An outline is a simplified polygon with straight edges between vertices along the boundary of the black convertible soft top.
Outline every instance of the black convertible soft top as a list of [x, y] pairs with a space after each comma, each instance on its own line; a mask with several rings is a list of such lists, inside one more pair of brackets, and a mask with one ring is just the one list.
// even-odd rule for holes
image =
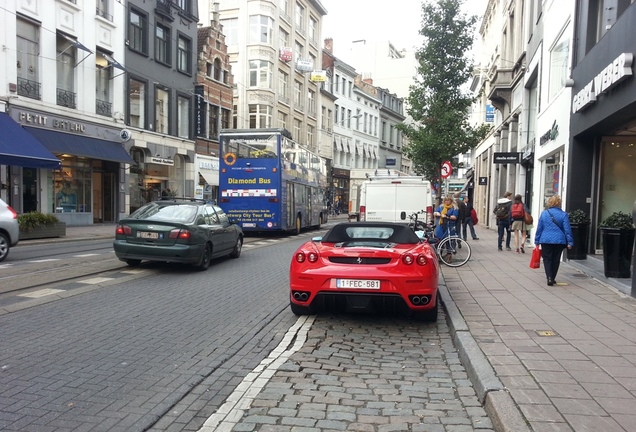
[[420, 242], [420, 238], [405, 224], [386, 222], [346, 222], [333, 226], [322, 238], [322, 242], [331, 243], [337, 243], [366, 240], [375, 241], [382, 241], [403, 244], [416, 244]]

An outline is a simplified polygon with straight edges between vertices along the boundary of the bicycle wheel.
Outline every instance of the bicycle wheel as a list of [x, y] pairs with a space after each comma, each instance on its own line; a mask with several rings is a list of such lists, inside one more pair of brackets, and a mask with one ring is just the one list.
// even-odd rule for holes
[[437, 248], [437, 252], [441, 262], [450, 267], [458, 267], [467, 263], [471, 256], [470, 244], [459, 237], [448, 237], [439, 242]]

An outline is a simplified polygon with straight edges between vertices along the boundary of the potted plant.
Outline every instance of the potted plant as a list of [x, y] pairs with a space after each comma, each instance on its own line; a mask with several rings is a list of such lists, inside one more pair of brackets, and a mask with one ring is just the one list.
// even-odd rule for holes
[[612, 214], [601, 222], [600, 227], [602, 236], [603, 246], [604, 268], [606, 277], [627, 278], [631, 278], [631, 265], [635, 233], [632, 216], [628, 214], [619, 211]]
[[571, 249], [567, 249], [567, 258], [573, 260], [578, 260], [587, 259], [588, 243], [588, 235], [590, 222], [590, 218], [586, 212], [580, 209], [576, 209], [568, 213], [570, 223], [574, 240], [574, 247]]
[[62, 222], [53, 214], [46, 214], [34, 211], [34, 212], [25, 213], [18, 216], [18, 222], [20, 231], [19, 238], [20, 240], [24, 240], [65, 236], [66, 224]]

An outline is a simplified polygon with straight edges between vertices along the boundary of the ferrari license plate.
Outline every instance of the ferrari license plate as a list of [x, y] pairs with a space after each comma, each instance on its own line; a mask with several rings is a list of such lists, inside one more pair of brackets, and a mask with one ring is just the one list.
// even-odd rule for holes
[[137, 232], [137, 237], [145, 239], [159, 239], [160, 237], [159, 233], [155, 232]]
[[349, 279], [336, 279], [336, 287], [339, 288], [367, 289], [380, 289], [380, 280], [371, 280]]

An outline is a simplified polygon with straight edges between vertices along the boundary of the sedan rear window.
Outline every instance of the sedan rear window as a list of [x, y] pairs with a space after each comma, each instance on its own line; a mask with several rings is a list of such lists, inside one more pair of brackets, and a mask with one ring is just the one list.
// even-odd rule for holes
[[164, 221], [187, 223], [193, 222], [197, 214], [198, 206], [190, 205], [159, 205], [154, 202], [135, 211], [130, 217], [131, 218], [143, 220]]

